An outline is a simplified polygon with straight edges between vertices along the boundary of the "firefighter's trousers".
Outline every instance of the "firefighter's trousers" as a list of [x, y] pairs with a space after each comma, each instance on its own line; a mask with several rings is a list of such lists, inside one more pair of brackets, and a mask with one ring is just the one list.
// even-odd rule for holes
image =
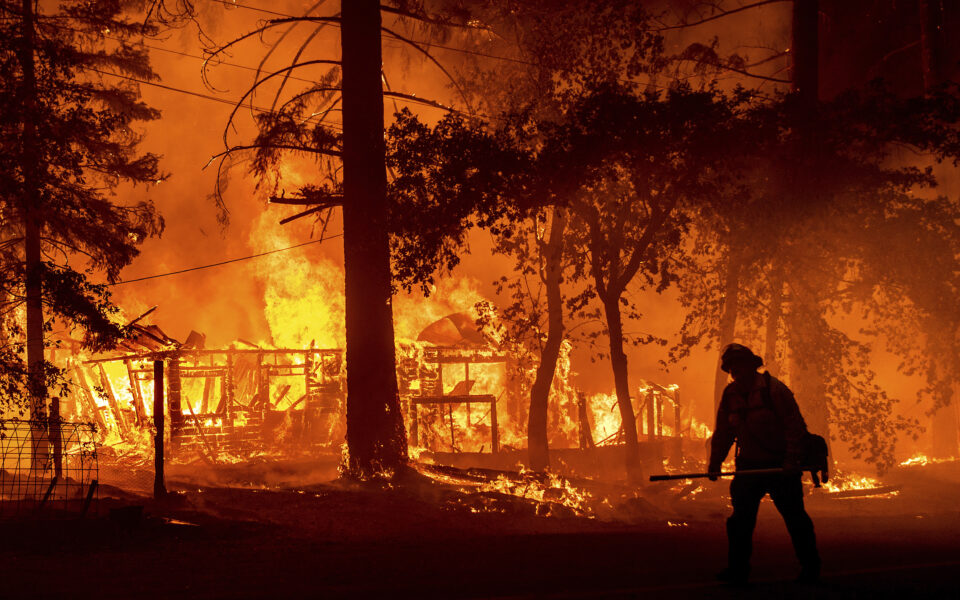
[[727, 519], [727, 530], [729, 546], [729, 565], [732, 570], [748, 572], [752, 550], [752, 537], [761, 500], [768, 492], [785, 522], [797, 556], [803, 568], [819, 570], [820, 560], [817, 549], [813, 524], [804, 507], [801, 474], [782, 475], [735, 476], [730, 487], [733, 514]]

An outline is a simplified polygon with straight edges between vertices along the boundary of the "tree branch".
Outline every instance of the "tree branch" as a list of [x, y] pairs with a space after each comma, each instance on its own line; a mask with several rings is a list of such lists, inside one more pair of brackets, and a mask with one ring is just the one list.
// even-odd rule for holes
[[656, 31], [665, 31], [697, 26], [709, 22], [744, 11], [766, 5], [782, 2], [787, 2], [792, 0], [762, 0], [748, 5], [744, 5], [734, 9], [723, 11], [712, 16], [701, 19], [697, 21], [671, 26], [661, 27]]
[[204, 166], [204, 170], [212, 162], [217, 159], [239, 151], [263, 148], [273, 148], [281, 150], [286, 150], [304, 152], [324, 155], [336, 157], [342, 157], [342, 152], [335, 150], [328, 150], [303, 146], [297, 146], [289, 144], [271, 144], [267, 145], [259, 144], [253, 144], [251, 145], [240, 145], [231, 147], [224, 151], [212, 156]]
[[322, 203], [308, 198], [299, 198], [271, 197], [269, 200], [270, 203], [275, 204], [302, 206], [314, 206], [320, 204], [328, 204], [331, 206], [341, 205], [343, 196], [338, 194], [330, 196], [335, 199], [326, 203]]
[[468, 110], [473, 111], [470, 105], [467, 95], [460, 84], [435, 57], [417, 43], [400, 35], [386, 27], [381, 27], [382, 31], [407, 44], [420, 52], [438, 68], [456, 88]]
[[335, 206], [341, 206], [343, 202], [332, 202], [319, 205], [289, 217], [287, 217], [279, 221], [280, 226], [290, 222], [310, 215]]
[[261, 79], [255, 81], [241, 97], [236, 103], [227, 120], [227, 124], [224, 131], [223, 141], [225, 146], [229, 146], [228, 137], [230, 128], [233, 124], [234, 118], [246, 99], [255, 93], [256, 89], [271, 79], [280, 75], [302, 67], [320, 64], [332, 64], [339, 65], [340, 61], [325, 59], [314, 59], [316, 60], [305, 61], [301, 63], [296, 63], [280, 69], [269, 74]]
[[418, 103], [451, 112], [461, 112], [435, 101], [421, 98], [411, 94], [389, 91], [384, 91], [383, 96], [392, 97], [409, 100]]
[[339, 17], [293, 17], [285, 19], [275, 19], [268, 21], [266, 25], [257, 28], [213, 50], [204, 61], [201, 70], [201, 76], [205, 84], [212, 89], [217, 89], [209, 83], [206, 74], [209, 62], [221, 54], [224, 54], [230, 48], [249, 38], [282, 24], [299, 21], [324, 22], [340, 22]]
[[490, 27], [472, 25], [468, 23], [460, 23], [417, 14], [397, 8], [380, 4], [380, 11], [419, 21], [435, 25], [460, 28], [473, 30], [492, 31]]

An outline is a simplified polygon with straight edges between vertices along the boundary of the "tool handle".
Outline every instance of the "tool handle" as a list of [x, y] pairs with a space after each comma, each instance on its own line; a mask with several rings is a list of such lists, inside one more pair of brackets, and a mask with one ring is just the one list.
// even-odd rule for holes
[[714, 475], [718, 477], [724, 477], [738, 475], [768, 475], [785, 473], [787, 469], [781, 468], [769, 468], [765, 469], [760, 469], [744, 470], [732, 472], [708, 473], [690, 473], [667, 475], [654, 475], [649, 478], [650, 482], [686, 479], [705, 478]]

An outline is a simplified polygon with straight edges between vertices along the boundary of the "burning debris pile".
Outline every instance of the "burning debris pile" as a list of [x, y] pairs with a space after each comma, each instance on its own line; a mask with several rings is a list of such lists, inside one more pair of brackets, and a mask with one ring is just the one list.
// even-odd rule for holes
[[148, 450], [158, 398], [169, 422], [169, 439], [173, 449], [194, 449], [215, 462], [260, 452], [288, 451], [319, 445], [338, 446], [343, 434], [343, 351], [339, 349], [283, 349], [248, 347], [211, 350], [202, 348], [202, 336], [193, 333], [184, 344], [155, 334], [152, 343], [136, 352], [114, 356], [75, 360], [72, 369], [77, 386], [65, 413], [69, 417], [98, 423], [102, 444], [127, 451]]
[[[61, 359], [73, 380], [72, 393], [60, 404], [64, 419], [96, 424], [98, 443], [107, 449], [104, 454], [130, 466], [146, 465], [153, 455], [156, 410], [163, 407], [168, 453], [173, 460], [214, 464], [240, 463], [256, 456], [291, 457], [316, 452], [339, 456], [345, 431], [345, 368], [342, 348], [269, 348], [240, 340], [223, 349], [205, 348], [205, 335], [192, 331], [183, 343], [167, 335], [159, 326], [140, 324], [146, 313], [130, 324], [135, 333], [115, 354], [88, 357], [75, 351]], [[397, 377], [412, 455], [428, 462], [517, 469], [525, 462], [527, 410], [525, 401], [532, 378], [512, 355], [481, 334], [468, 313], [454, 313], [427, 326], [417, 340], [401, 341], [397, 347]], [[573, 387], [567, 346], [552, 390], [551, 446], [559, 450], [560, 468], [583, 474], [596, 474], [599, 453], [617, 448], [623, 441], [615, 398], [605, 394], [587, 396]], [[640, 432], [646, 435], [646, 454], [654, 461], [681, 459], [685, 438], [703, 439], [710, 430], [681, 413], [678, 387], [643, 382], [635, 402]], [[594, 453], [588, 461], [577, 457], [577, 452]]]

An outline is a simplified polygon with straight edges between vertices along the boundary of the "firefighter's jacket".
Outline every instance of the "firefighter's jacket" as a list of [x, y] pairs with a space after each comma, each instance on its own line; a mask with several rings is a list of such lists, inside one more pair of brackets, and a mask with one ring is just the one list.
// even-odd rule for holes
[[[711, 444], [710, 472], [718, 472], [732, 445], [737, 444], [736, 469], [776, 468], [786, 465], [798, 465], [801, 455], [801, 441], [808, 430], [793, 394], [789, 388], [775, 377], [758, 374], [750, 393], [746, 396], [737, 384], [731, 382], [724, 390], [718, 411], [716, 424]], [[763, 393], [769, 377], [769, 394]]]

